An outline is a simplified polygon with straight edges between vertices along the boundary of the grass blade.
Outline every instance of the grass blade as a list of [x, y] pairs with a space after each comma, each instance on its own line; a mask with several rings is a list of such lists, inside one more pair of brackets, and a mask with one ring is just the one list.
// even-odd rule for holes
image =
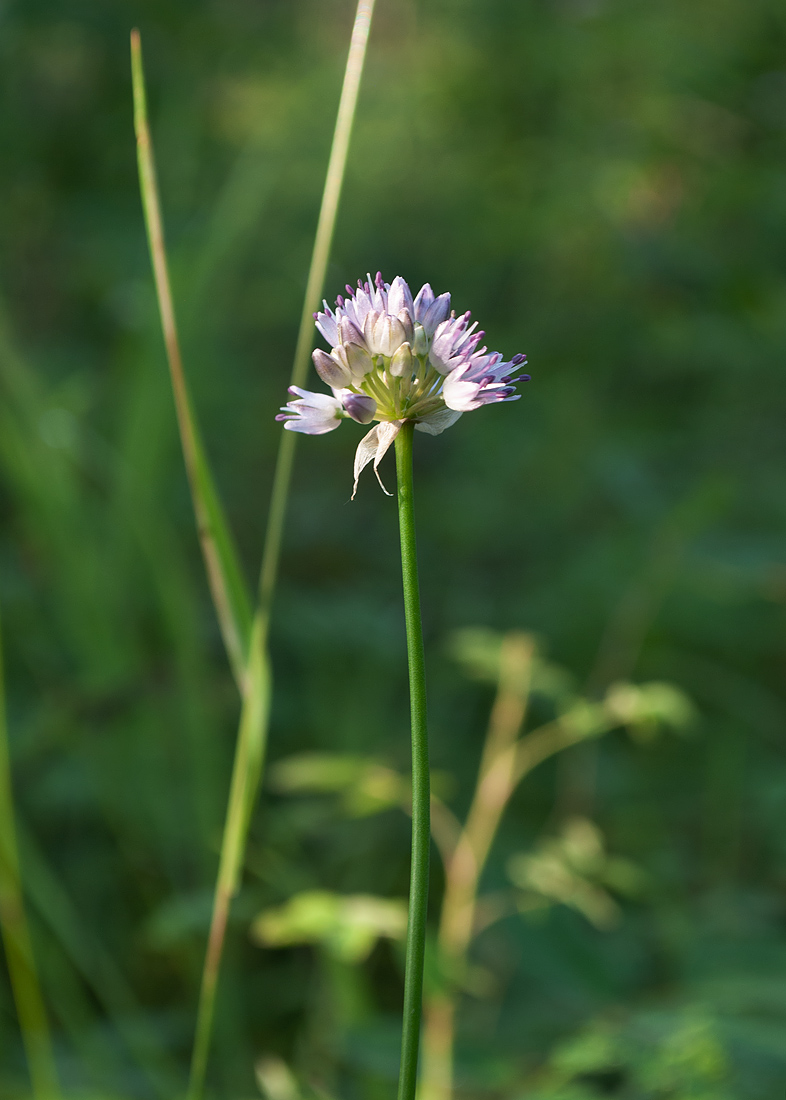
[[213, 1026], [216, 992], [231, 901], [238, 887], [252, 809], [260, 781], [267, 735], [271, 690], [270, 670], [261, 615], [257, 612], [252, 633], [246, 692], [243, 700], [235, 755], [206, 955], [202, 978], [187, 1100], [198, 1100], [203, 1090]]
[[[333, 236], [360, 84], [375, 0], [360, 0], [356, 12], [329, 160], [293, 363], [290, 384], [300, 386], [306, 381], [313, 337], [313, 315], [320, 303]], [[284, 523], [298, 433], [282, 431], [271, 495], [259, 584], [260, 606], [265, 617], [269, 618], [277, 576]]]
[[47, 1016], [40, 988], [22, 893], [20, 869], [13, 805], [2, 665], [2, 648], [0, 642], [0, 923], [10, 978], [29, 1069], [35, 1100], [55, 1100], [60, 1094]]
[[[268, 654], [268, 633], [296, 443], [295, 433], [282, 432], [273, 483], [259, 583], [259, 602], [253, 623], [249, 652], [247, 686], [242, 710], [208, 944], [203, 973], [188, 1096], [188, 1100], [200, 1100], [203, 1090], [215, 1008], [215, 998], [231, 899], [237, 888], [251, 814], [260, 779], [267, 732], [270, 698], [270, 670]], [[305, 381], [312, 337], [313, 313], [319, 304], [333, 235], [375, 0], [360, 0], [356, 13], [320, 211], [292, 369], [292, 385]]]
[[113, 957], [97, 937], [94, 929], [85, 929], [69, 895], [24, 824], [20, 822], [18, 827], [19, 845], [26, 870], [26, 892], [41, 924], [48, 926], [74, 973], [80, 977], [144, 1073], [157, 1096], [164, 1100], [172, 1096], [179, 1078], [179, 1067], [166, 1051], [153, 1024], [149, 1023], [128, 982]]
[[204, 449], [185, 378], [170, 285], [153, 150], [148, 123], [140, 34], [136, 29], [131, 34], [131, 51], [135, 125], [140, 183], [147, 234], [182, 446], [208, 579], [224, 642], [241, 695], [245, 689], [245, 672], [252, 618], [251, 601], [232, 536], [228, 526]]

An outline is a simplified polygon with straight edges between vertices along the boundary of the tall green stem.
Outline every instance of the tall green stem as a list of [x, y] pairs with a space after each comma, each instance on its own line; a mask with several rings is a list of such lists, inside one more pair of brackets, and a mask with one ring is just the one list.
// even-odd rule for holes
[[414, 424], [405, 421], [395, 441], [398, 491], [398, 501], [410, 695], [412, 751], [412, 848], [408, 926], [407, 933], [402, 1041], [398, 1100], [415, 1100], [422, 1007], [423, 980], [429, 876], [430, 836], [430, 790], [424, 653], [417, 562], [413, 490], [412, 454]]
[[[307, 379], [311, 349], [313, 345], [313, 313], [319, 308], [335, 227], [356, 107], [375, 0], [359, 0], [354, 23], [311, 259], [290, 381], [290, 385], [302, 387]], [[297, 434], [284, 431], [281, 435], [271, 494], [259, 582], [259, 598], [262, 615], [269, 619], [279, 563], [284, 523], [297, 441]]]
[[[259, 583], [258, 602], [251, 626], [242, 709], [208, 943], [201, 986], [187, 1099], [200, 1100], [203, 1094], [215, 1009], [216, 993], [232, 897], [237, 890], [253, 803], [260, 779], [269, 718], [271, 677], [268, 649], [268, 634], [295, 451], [296, 435], [282, 431], [271, 494]], [[358, 0], [308, 278], [290, 384], [302, 385], [306, 377], [313, 331], [313, 312], [319, 306], [333, 236], [375, 0]]]

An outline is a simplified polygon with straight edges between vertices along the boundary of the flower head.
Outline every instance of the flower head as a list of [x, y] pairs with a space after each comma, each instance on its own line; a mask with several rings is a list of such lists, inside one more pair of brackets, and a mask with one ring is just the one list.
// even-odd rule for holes
[[457, 316], [450, 308], [450, 294], [435, 295], [430, 285], [425, 284], [414, 298], [407, 283], [399, 275], [388, 285], [379, 272], [375, 280], [359, 281], [357, 288], [347, 287], [348, 297], [339, 296], [334, 311], [324, 302], [324, 310], [314, 314], [316, 327], [331, 347], [330, 353], [316, 349], [312, 356], [318, 375], [332, 389], [333, 397], [290, 386], [293, 397], [277, 416], [288, 430], [320, 435], [332, 430], [346, 417], [364, 424], [380, 421], [361, 441], [355, 457], [354, 497], [361, 470], [372, 461], [379, 480], [378, 465], [405, 421], [414, 421], [416, 429], [437, 436], [466, 412], [490, 403], [517, 400], [514, 383], [530, 379], [517, 371], [527, 362], [523, 353], [506, 362], [500, 353], [477, 347], [484, 334], [471, 324], [469, 312]]

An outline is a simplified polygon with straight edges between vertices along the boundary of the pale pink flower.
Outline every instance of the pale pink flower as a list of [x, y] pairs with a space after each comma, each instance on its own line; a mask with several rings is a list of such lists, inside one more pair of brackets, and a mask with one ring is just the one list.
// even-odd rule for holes
[[317, 349], [312, 356], [321, 379], [331, 387], [333, 396], [290, 387], [291, 399], [277, 416], [288, 430], [317, 435], [332, 431], [346, 417], [364, 424], [379, 420], [358, 445], [354, 467], [354, 497], [361, 471], [371, 462], [379, 480], [378, 466], [405, 421], [414, 421], [415, 429], [437, 436], [465, 413], [490, 403], [517, 400], [514, 383], [530, 379], [529, 375], [516, 373], [527, 361], [521, 353], [504, 362], [501, 353], [476, 348], [484, 334], [469, 322], [470, 314], [451, 313], [449, 293], [436, 296], [428, 283], [414, 296], [405, 280], [398, 276], [388, 285], [379, 273], [338, 298], [334, 312], [324, 301], [324, 310], [315, 314], [316, 327], [331, 347], [330, 353]]

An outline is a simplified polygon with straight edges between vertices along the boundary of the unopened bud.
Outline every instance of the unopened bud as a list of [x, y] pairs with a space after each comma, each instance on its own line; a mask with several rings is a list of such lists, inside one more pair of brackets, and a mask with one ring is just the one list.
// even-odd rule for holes
[[429, 306], [422, 319], [423, 326], [428, 335], [432, 335], [440, 324], [447, 319], [450, 313], [450, 305], [451, 297], [449, 293], [445, 293], [434, 299], [434, 300]]
[[366, 395], [361, 395], [351, 394], [343, 399], [343, 408], [350, 417], [360, 424], [366, 424], [370, 423], [376, 412], [377, 405], [374, 399]]
[[322, 349], [318, 349], [311, 353], [315, 368], [321, 379], [328, 385], [335, 388], [343, 388], [349, 385], [352, 377], [349, 367], [344, 365], [331, 355], [326, 354]]
[[363, 334], [357, 326], [347, 317], [342, 317], [337, 325], [339, 338], [342, 344], [355, 343], [362, 345], [364, 342]]
[[412, 349], [415, 355], [422, 356], [427, 355], [429, 347], [428, 338], [423, 327], [419, 322], [415, 322], [414, 327], [414, 337], [412, 343]]
[[405, 332], [405, 339], [411, 343], [414, 333], [412, 317], [408, 309], [405, 308], [399, 311], [397, 315], [400, 322], [401, 322]]
[[411, 375], [413, 367], [413, 359], [410, 344], [405, 342], [396, 351], [391, 359], [389, 371], [392, 376], [403, 377]]
[[345, 345], [342, 350], [344, 351], [348, 365], [354, 380], [360, 380], [373, 369], [373, 361], [366, 347], [351, 341]]
[[372, 355], [379, 354], [389, 358], [404, 341], [405, 337], [405, 331], [401, 321], [386, 314], [371, 310], [367, 315], [364, 325], [364, 332], [365, 340]]

